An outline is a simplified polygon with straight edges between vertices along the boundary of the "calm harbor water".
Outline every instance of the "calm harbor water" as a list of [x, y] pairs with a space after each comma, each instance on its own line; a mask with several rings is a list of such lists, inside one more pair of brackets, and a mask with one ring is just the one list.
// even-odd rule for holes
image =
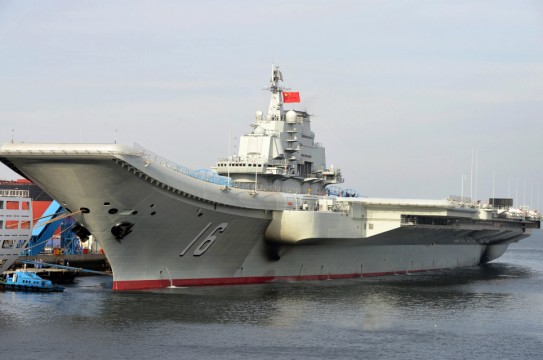
[[486, 266], [421, 274], [331, 281], [283, 283], [222, 287], [178, 288], [147, 292], [112, 292], [110, 277], [81, 277], [63, 293], [45, 294], [0, 292], [0, 358], [5, 359], [346, 359], [362, 358], [441, 359], [543, 359], [543, 231], [539, 231], [531, 238], [512, 245], [502, 258]]

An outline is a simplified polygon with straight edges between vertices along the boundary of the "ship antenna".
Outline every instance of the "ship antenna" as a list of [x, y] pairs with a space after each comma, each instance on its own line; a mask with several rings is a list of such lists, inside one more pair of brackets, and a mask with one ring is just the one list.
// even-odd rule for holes
[[471, 158], [470, 177], [470, 204], [473, 200], [473, 174], [474, 156], [474, 148], [472, 148]]
[[478, 150], [479, 149], [475, 148], [475, 177], [474, 194], [475, 200], [477, 200], [477, 196], [478, 180]]
[[495, 199], [494, 201], [495, 197], [495, 172], [493, 172], [492, 175], [492, 195], [493, 201], [492, 199], [492, 204], [494, 207]]
[[461, 203], [464, 203], [464, 178], [465, 178], [464, 174], [461, 174]]
[[537, 195], [537, 205], [536, 210], [540, 211], [540, 183], [538, 179]]
[[227, 188], [231, 187], [230, 186], [230, 155], [231, 138], [230, 140], [231, 132], [229, 127], [228, 138], [228, 148], [227, 167]]
[[268, 116], [268, 120], [278, 120], [282, 119], [283, 113], [283, 102], [282, 95], [283, 87], [279, 84], [280, 80], [282, 83], [283, 79], [282, 74], [278, 66], [272, 64], [272, 72], [270, 82], [268, 89], [272, 94], [271, 95], [270, 103], [267, 116]]

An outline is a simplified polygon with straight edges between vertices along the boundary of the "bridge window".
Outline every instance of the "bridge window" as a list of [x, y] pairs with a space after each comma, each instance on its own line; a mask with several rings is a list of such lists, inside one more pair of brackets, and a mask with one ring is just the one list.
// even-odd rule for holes
[[9, 210], [19, 210], [19, 202], [17, 201], [7, 201], [6, 204], [6, 209]]
[[6, 222], [6, 226], [5, 228], [9, 230], [17, 230], [19, 226], [19, 221], [13, 220], [7, 220]]

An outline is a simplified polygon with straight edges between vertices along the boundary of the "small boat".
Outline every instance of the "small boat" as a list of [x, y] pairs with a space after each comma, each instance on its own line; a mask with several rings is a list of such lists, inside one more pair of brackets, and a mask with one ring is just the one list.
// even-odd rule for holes
[[23, 291], [40, 292], [62, 292], [65, 288], [60, 286], [55, 285], [49, 280], [45, 280], [40, 277], [33, 272], [23, 271], [16, 271], [10, 275], [6, 275], [5, 281], [2, 283], [3, 287], [7, 290]]

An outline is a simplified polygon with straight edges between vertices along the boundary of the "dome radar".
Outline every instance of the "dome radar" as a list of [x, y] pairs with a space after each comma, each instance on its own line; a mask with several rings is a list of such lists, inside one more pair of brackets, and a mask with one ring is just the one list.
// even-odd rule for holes
[[287, 123], [292, 123], [296, 122], [297, 114], [295, 111], [291, 110], [289, 110], [286, 115], [286, 119]]
[[265, 135], [265, 131], [266, 132], [264, 128], [260, 126], [259, 126], [255, 128], [254, 133], [256, 135]]

